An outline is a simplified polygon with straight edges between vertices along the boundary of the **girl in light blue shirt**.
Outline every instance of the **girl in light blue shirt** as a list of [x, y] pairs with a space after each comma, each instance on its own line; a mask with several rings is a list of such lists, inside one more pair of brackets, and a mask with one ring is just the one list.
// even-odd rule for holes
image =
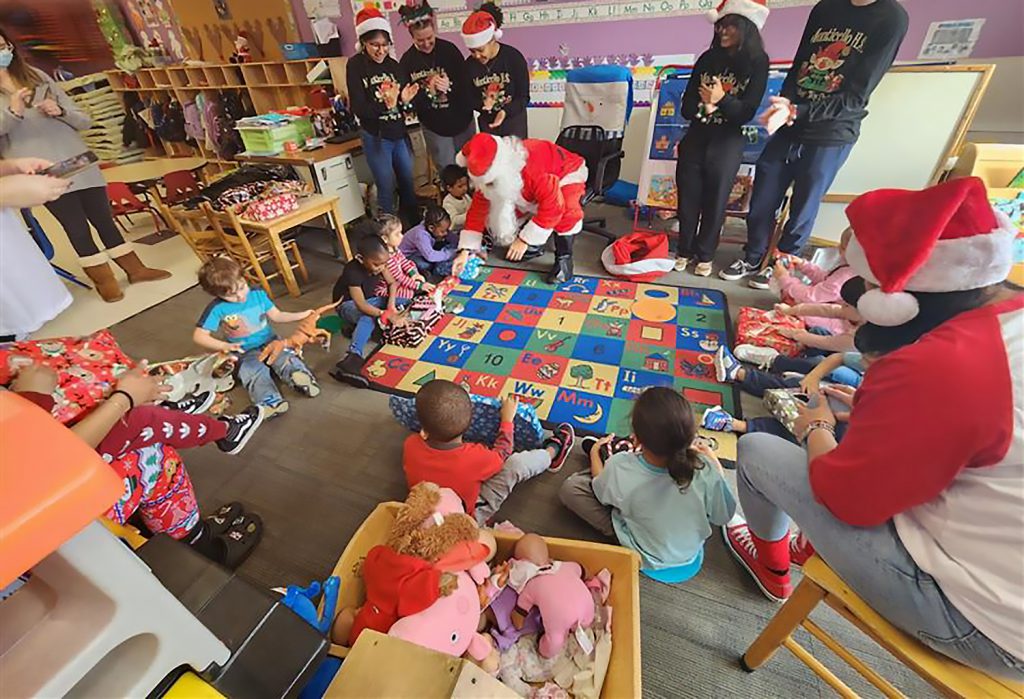
[[611, 442], [611, 435], [597, 442], [590, 450], [591, 470], [571, 475], [563, 484], [559, 495], [564, 505], [606, 536], [616, 538], [621, 545], [634, 550], [641, 556], [643, 569], [655, 571], [690, 565], [699, 566], [705, 540], [712, 534], [712, 526], [724, 526], [735, 514], [736, 500], [722, 474], [722, 467], [711, 450], [694, 444], [697, 428], [691, 405], [679, 392], [663, 387], [650, 387], [641, 394], [634, 405], [632, 421], [636, 449], [602, 458], [602, 447]]

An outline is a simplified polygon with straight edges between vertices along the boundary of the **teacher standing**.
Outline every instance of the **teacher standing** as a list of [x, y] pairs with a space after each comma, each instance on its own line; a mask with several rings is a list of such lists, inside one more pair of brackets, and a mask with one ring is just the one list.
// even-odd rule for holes
[[461, 32], [462, 38], [470, 53], [466, 63], [472, 85], [471, 105], [480, 115], [478, 121], [480, 132], [500, 136], [516, 136], [523, 139], [528, 138], [527, 109], [530, 95], [529, 72], [525, 58], [516, 48], [498, 42], [502, 35], [503, 13], [493, 2], [486, 2], [464, 22]]
[[455, 156], [475, 132], [473, 124], [473, 111], [470, 105], [470, 84], [464, 57], [455, 44], [437, 37], [435, 15], [427, 0], [416, 6], [405, 5], [399, 8], [400, 19], [410, 33], [414, 44], [402, 56], [400, 63], [412, 82], [417, 83], [421, 89], [412, 103], [421, 124], [428, 151], [436, 169], [440, 171], [455, 162]]

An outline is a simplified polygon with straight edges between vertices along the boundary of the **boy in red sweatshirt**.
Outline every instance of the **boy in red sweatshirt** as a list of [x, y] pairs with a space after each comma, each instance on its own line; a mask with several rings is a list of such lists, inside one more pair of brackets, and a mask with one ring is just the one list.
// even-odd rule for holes
[[403, 448], [403, 465], [409, 489], [424, 480], [452, 489], [462, 500], [467, 512], [482, 525], [489, 522], [517, 484], [545, 472], [560, 470], [574, 442], [575, 435], [571, 425], [564, 423], [557, 427], [554, 434], [545, 441], [541, 449], [514, 453], [513, 422], [518, 404], [515, 398], [508, 397], [502, 400], [499, 431], [493, 447], [463, 441], [463, 435], [470, 426], [473, 406], [468, 393], [460, 386], [448, 380], [434, 380], [423, 386], [416, 396], [416, 410], [422, 428], [420, 433], [408, 436]]

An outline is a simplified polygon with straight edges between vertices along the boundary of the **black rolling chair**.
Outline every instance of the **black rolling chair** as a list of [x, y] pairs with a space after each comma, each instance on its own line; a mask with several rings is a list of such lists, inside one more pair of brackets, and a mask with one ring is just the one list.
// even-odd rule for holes
[[[555, 144], [584, 158], [588, 171], [588, 179], [585, 194], [580, 204], [584, 207], [594, 199], [601, 196], [618, 178], [624, 153], [622, 149], [623, 137], [608, 138], [604, 127], [593, 125], [574, 125], [563, 128]], [[617, 236], [606, 229], [607, 220], [603, 218], [585, 218], [583, 222], [583, 230], [600, 236], [613, 242]]]

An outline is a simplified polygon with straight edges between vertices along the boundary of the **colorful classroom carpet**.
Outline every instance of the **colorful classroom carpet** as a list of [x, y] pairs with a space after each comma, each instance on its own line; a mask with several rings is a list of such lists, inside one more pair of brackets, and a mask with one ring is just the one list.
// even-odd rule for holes
[[[705, 408], [718, 404], [735, 414], [739, 402], [734, 386], [716, 383], [712, 358], [719, 344], [727, 342], [731, 327], [725, 295], [720, 291], [578, 276], [556, 287], [545, 282], [542, 273], [485, 266], [476, 280], [461, 283], [447, 298], [445, 307], [459, 312], [448, 313], [416, 349], [384, 345], [368, 359], [364, 372], [375, 389], [390, 393], [411, 394], [433, 379], [447, 379], [462, 384], [472, 393], [496, 397], [515, 394], [521, 402], [533, 405], [546, 428], [569, 421], [580, 434], [630, 433], [629, 417], [633, 400], [647, 386], [669, 386], [684, 391], [699, 419]], [[735, 459], [735, 435], [719, 433], [703, 433], [723, 459]]]

